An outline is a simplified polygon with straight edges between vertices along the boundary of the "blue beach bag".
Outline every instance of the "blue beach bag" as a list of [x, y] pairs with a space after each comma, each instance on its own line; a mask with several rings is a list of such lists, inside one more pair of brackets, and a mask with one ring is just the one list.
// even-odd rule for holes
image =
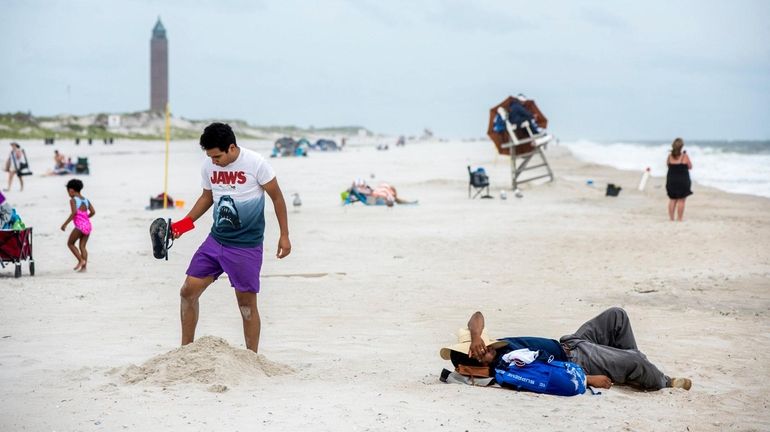
[[495, 369], [495, 381], [502, 386], [516, 389], [561, 396], [572, 396], [582, 394], [586, 391], [586, 375], [581, 366], [571, 362], [563, 362], [554, 360], [548, 361], [537, 360], [523, 366], [518, 366], [513, 362], [505, 369]]

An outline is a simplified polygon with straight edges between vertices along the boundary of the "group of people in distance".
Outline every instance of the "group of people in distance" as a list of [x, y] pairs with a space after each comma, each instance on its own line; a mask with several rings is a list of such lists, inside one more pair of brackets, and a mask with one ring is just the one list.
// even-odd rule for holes
[[[24, 176], [32, 174], [24, 151], [18, 143], [10, 142], [11, 150], [5, 162], [4, 169], [8, 174], [7, 187], [3, 190], [10, 191], [14, 178], [18, 178], [20, 187], [19, 191], [23, 191], [24, 185]], [[74, 173], [74, 165], [70, 160], [57, 150], [54, 150], [54, 168], [47, 171], [44, 175], [48, 176], [55, 175], [65, 175]]]
[[[88, 252], [86, 247], [92, 228], [90, 220], [95, 214], [94, 207], [88, 199], [82, 196], [83, 182], [77, 179], [71, 179], [65, 186], [70, 199], [70, 210], [68, 218], [61, 226], [61, 230], [65, 231], [69, 222], [74, 222], [74, 228], [67, 239], [67, 245], [77, 260], [75, 271], [85, 272], [87, 267]], [[10, 191], [14, 177], [18, 177], [21, 192], [23, 191], [24, 183], [23, 179], [25, 175], [31, 174], [25, 152], [18, 143], [12, 141], [10, 153], [6, 161], [4, 170], [8, 172], [8, 185], [6, 191]], [[68, 162], [64, 155], [55, 149], [54, 154], [54, 171], [47, 174], [50, 175], [71, 173], [71, 168], [67, 167]]]

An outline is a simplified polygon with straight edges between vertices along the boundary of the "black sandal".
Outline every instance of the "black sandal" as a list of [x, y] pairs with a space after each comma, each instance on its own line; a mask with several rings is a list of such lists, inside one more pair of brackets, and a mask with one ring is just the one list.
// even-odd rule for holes
[[168, 260], [168, 249], [170, 249], [173, 244], [173, 239], [170, 228], [171, 223], [171, 219], [158, 218], [151, 223], [150, 230], [150, 235], [152, 243], [153, 254], [156, 259], [163, 259]]

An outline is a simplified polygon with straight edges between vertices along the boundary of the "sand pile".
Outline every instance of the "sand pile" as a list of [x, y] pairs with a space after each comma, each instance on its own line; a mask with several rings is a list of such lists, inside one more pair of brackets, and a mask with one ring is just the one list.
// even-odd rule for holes
[[245, 349], [233, 347], [220, 337], [205, 336], [190, 344], [152, 358], [140, 366], [130, 365], [120, 375], [124, 383], [133, 384], [142, 382], [165, 386], [181, 383], [191, 383], [210, 384], [209, 390], [219, 392], [226, 391], [228, 386], [234, 385], [243, 380], [289, 374], [295, 371], [286, 365], [268, 360], [264, 356]]

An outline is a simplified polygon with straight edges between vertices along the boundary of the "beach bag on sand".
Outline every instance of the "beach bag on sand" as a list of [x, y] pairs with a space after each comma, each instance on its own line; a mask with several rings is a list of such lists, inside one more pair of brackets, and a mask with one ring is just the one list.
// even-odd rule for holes
[[[21, 219], [14, 208], [11, 208], [6, 203], [0, 206], [0, 221], [2, 221], [2, 224], [0, 224], [0, 229], [7, 230], [13, 230], [17, 231], [22, 230], [26, 228], [26, 226]], [[10, 212], [8, 209], [10, 208]]]
[[480, 167], [471, 173], [471, 184], [476, 187], [483, 187], [489, 185], [489, 178], [484, 168]]
[[572, 396], [582, 394], [586, 391], [586, 374], [580, 366], [571, 362], [563, 362], [555, 360], [547, 361], [536, 360], [531, 363], [520, 366], [512, 362], [506, 369], [495, 369], [495, 379], [500, 386], [510, 388], [560, 396]]
[[[9, 228], [11, 225], [11, 221], [13, 210], [8, 202], [0, 203], [0, 229], [7, 229], [6, 225], [7, 223]], [[0, 198], [3, 196], [0, 194]]]
[[33, 175], [29, 168], [28, 160], [25, 151], [21, 150], [22, 154], [22, 158], [18, 158], [12, 153], [11, 157], [16, 175], [20, 177], [29, 175]]
[[30, 175], [34, 174], [30, 171], [28, 164], [25, 162], [19, 162], [16, 174], [20, 177]]
[[623, 188], [614, 184], [611, 183], [607, 185], [606, 192], [606, 196], [608, 196], [617, 197], [622, 189]]

